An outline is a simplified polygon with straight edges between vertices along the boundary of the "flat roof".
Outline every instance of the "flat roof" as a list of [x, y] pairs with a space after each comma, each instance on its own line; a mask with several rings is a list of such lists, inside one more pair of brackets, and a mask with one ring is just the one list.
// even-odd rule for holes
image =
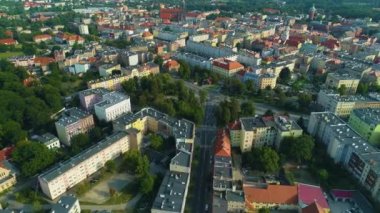
[[153, 203], [152, 209], [156, 209], [161, 211], [174, 212], [183, 212], [182, 205], [185, 201], [185, 192], [187, 187], [187, 183], [189, 178], [189, 174], [177, 172], [167, 171], [160, 187], [157, 195]]
[[64, 111], [61, 115], [60, 119], [57, 122], [56, 120], [56, 124], [63, 126], [67, 126], [79, 121], [80, 120], [89, 116], [93, 116], [91, 114], [87, 112], [76, 107], [74, 107]]
[[110, 146], [121, 139], [122, 138], [127, 136], [129, 134], [126, 132], [117, 132], [100, 141], [94, 145], [84, 150], [80, 153], [78, 154], [66, 161], [58, 163], [52, 168], [39, 175], [39, 178], [49, 182], [53, 180], [77, 165], [84, 161], [100, 152], [106, 148]]

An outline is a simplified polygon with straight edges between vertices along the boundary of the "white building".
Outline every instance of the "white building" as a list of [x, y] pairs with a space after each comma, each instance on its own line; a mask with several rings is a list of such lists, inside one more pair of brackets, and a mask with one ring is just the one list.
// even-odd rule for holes
[[44, 144], [47, 148], [52, 149], [56, 149], [60, 148], [60, 143], [58, 138], [52, 134], [50, 133], [46, 133], [40, 136], [37, 136], [36, 138], [40, 143]]
[[102, 100], [94, 105], [95, 113], [99, 120], [103, 120], [107, 122], [111, 121], [115, 119], [124, 113], [131, 112], [131, 110], [130, 97], [119, 92], [112, 92], [103, 95]]
[[57, 198], [71, 188], [99, 170], [103, 167], [107, 161], [114, 159], [123, 153], [129, 150], [129, 137], [127, 132], [117, 132], [75, 156], [64, 162], [58, 163], [56, 166], [40, 175], [38, 178], [41, 189], [44, 194], [53, 200]]
[[68, 195], [60, 198], [57, 203], [52, 205], [50, 212], [51, 213], [80, 213], [81, 211], [79, 200], [73, 195]]
[[79, 31], [81, 35], [88, 35], [89, 33], [88, 25], [84, 24], [80, 24], [82, 25], [79, 25]]
[[76, 74], [85, 73], [89, 70], [91, 65], [88, 63], [82, 62], [84, 63], [76, 63], [72, 66], [69, 67], [69, 72], [73, 74]]

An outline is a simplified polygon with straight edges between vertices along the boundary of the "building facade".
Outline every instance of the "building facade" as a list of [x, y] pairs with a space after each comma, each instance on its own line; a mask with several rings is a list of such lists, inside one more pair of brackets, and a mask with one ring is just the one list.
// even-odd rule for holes
[[62, 143], [66, 145], [66, 146], [70, 146], [71, 144], [71, 138], [76, 135], [81, 133], [85, 133], [87, 132], [95, 126], [94, 121], [93, 115], [78, 108], [74, 107], [66, 110], [63, 112], [59, 120], [55, 122], [55, 126], [57, 131], [58, 137]]
[[50, 169], [38, 176], [39, 184], [43, 193], [52, 200], [56, 199], [58, 197], [103, 167], [107, 161], [111, 160], [119, 156], [123, 153], [129, 150], [129, 138], [127, 132], [117, 132], [89, 148], [84, 150], [77, 155], [64, 162], [59, 163], [54, 167]]

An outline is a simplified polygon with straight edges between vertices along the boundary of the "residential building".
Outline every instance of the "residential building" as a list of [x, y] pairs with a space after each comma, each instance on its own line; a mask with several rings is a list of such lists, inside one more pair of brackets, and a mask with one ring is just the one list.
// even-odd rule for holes
[[270, 209], [275, 208], [279, 210], [298, 210], [298, 198], [297, 185], [268, 185], [263, 187], [243, 186], [245, 196], [246, 206], [246, 211], [250, 212], [264, 208], [268, 208]]
[[74, 35], [66, 33], [59, 32], [55, 37], [55, 41], [57, 41], [59, 43], [63, 43], [67, 44], [71, 46], [75, 44], [75, 43], [79, 44], [83, 44], [85, 40], [81, 36], [77, 35]]
[[380, 186], [380, 151], [369, 143], [353, 130], [342, 120], [336, 115], [330, 112], [320, 112], [316, 113], [312, 113], [310, 117], [308, 128], [308, 132], [313, 136], [326, 145], [329, 156], [333, 158], [336, 163], [342, 164], [363, 187], [370, 191], [374, 199], [379, 200]]
[[125, 66], [134, 66], [138, 65], [139, 61], [139, 57], [138, 54], [130, 51], [123, 51], [119, 53], [120, 62]]
[[11, 38], [6, 38], [4, 39], [0, 39], [0, 44], [3, 45], [9, 46], [12, 45], [16, 45], [18, 44], [17, 40], [15, 40]]
[[[173, 136], [176, 141], [176, 155], [171, 160], [169, 167], [169, 171], [167, 171], [152, 206], [151, 212], [184, 212], [190, 176], [192, 157], [194, 146], [193, 146], [195, 131], [195, 126], [192, 122], [182, 119], [178, 120], [171, 117], [152, 108], [144, 108], [136, 113], [125, 114], [113, 121], [113, 130], [118, 131], [133, 130], [133, 132], [140, 132], [145, 133], [148, 131], [160, 134], [166, 137]], [[130, 144], [140, 149], [141, 145], [141, 139], [136, 141], [137, 144]]]
[[63, 112], [59, 120], [55, 122], [55, 125], [60, 141], [67, 146], [71, 146], [71, 138], [76, 135], [81, 133], [85, 133], [89, 131], [90, 129], [94, 127], [94, 120], [93, 115], [78, 108], [74, 107], [66, 110]]
[[[250, 117], [240, 118], [241, 126], [241, 134], [240, 149], [242, 152], [246, 152], [251, 151], [253, 147], [260, 147], [266, 145], [272, 145], [276, 137], [275, 123], [274, 122], [273, 117], [269, 116], [265, 116], [261, 117]], [[237, 142], [232, 142], [235, 143]]]
[[277, 115], [279, 116], [274, 116], [274, 121], [276, 125], [277, 135], [276, 133], [276, 138], [274, 144], [277, 149], [279, 149], [282, 141], [285, 137], [298, 137], [302, 135], [303, 131], [301, 127], [293, 120], [291, 120], [288, 116], [282, 115]]
[[73, 195], [67, 195], [61, 197], [56, 204], [53, 204], [51, 208], [50, 213], [80, 213], [81, 211], [79, 200]]
[[325, 83], [325, 85], [329, 88], [338, 89], [345, 86], [347, 94], [355, 94], [360, 81], [360, 77], [355, 77], [352, 75], [348, 73], [332, 72], [334, 73], [328, 73], [327, 76]]
[[73, 74], [80, 74], [85, 73], [90, 69], [91, 65], [91, 64], [85, 61], [80, 61], [79, 63], [75, 63], [75, 64], [69, 67], [69, 72]]
[[104, 64], [100, 66], [99, 67], [99, 75], [102, 77], [106, 77], [112, 75], [112, 72], [115, 71], [119, 70], [120, 72], [121, 68], [121, 65], [119, 64]]
[[225, 200], [226, 198], [227, 204], [227, 212], [244, 212], [245, 208], [245, 202], [244, 195], [243, 191], [226, 191]]
[[366, 109], [354, 109], [351, 113], [348, 123], [356, 132], [360, 134], [360, 136], [374, 145], [379, 145], [380, 143], [380, 109], [373, 109], [370, 108]]
[[115, 75], [101, 78], [97, 80], [89, 81], [87, 84], [88, 88], [91, 89], [103, 88], [111, 90], [121, 91], [122, 89], [121, 83], [130, 79], [134, 77], [130, 76], [131, 75], [125, 75], [121, 74], [123, 75]]
[[237, 61], [233, 61], [225, 58], [220, 58], [222, 59], [217, 59], [212, 62], [212, 64], [211, 71], [212, 71], [223, 76], [224, 77], [231, 77], [234, 75], [238, 72], [244, 70], [244, 66], [238, 62]]
[[117, 132], [100, 141], [91, 147], [84, 150], [82, 152], [66, 161], [57, 164], [52, 168], [39, 175], [38, 180], [42, 191], [49, 199], [54, 200], [79, 183], [102, 168], [108, 160], [112, 160], [129, 150], [129, 135], [125, 132]]
[[60, 148], [60, 143], [58, 138], [52, 134], [50, 133], [46, 133], [44, 134], [36, 137], [36, 140], [41, 143], [45, 145], [47, 148], [52, 149], [56, 149]]
[[78, 28], [79, 28], [79, 33], [82, 35], [88, 35], [89, 34], [89, 30], [88, 25], [84, 24], [80, 24]]
[[266, 89], [268, 88], [273, 89], [276, 87], [277, 77], [272, 73], [268, 72], [264, 72], [260, 69], [253, 72], [246, 72], [243, 77], [243, 81], [247, 82], [245, 81], [251, 80], [255, 89], [260, 90]]
[[335, 92], [330, 90], [321, 90], [318, 94], [317, 101], [318, 104], [321, 105], [324, 110], [332, 112], [337, 115], [343, 117], [348, 117], [351, 113], [353, 109], [358, 109], [369, 108], [380, 109], [380, 101], [370, 97], [366, 97], [359, 95], [355, 95], [341, 96]]
[[114, 91], [114, 92], [107, 93], [102, 96], [102, 100], [99, 102], [94, 104], [94, 107], [95, 113], [99, 120], [103, 120], [107, 122], [111, 121], [115, 119], [124, 113], [131, 112], [131, 105], [129, 96], [123, 94], [119, 92]]
[[87, 111], [89, 111], [93, 109], [95, 104], [101, 101], [104, 95], [108, 93], [110, 93], [110, 91], [104, 88], [97, 88], [95, 89], [89, 89], [81, 91], [78, 94], [81, 106]]
[[217, 136], [215, 142], [214, 161], [213, 168], [214, 166], [213, 173], [213, 191], [221, 191], [232, 190], [233, 179], [232, 172], [232, 164], [231, 147], [231, 143], [227, 132], [223, 129], [218, 131]]
[[0, 193], [3, 192], [16, 184], [17, 180], [16, 181], [16, 176], [12, 171], [8, 169], [3, 165], [1, 166], [0, 167]]
[[180, 64], [175, 60], [167, 60], [169, 61], [165, 62], [163, 68], [164, 66], [165, 70], [169, 71], [170, 72], [178, 72], [180, 67]]
[[48, 34], [42, 34], [40, 35], [36, 35], [33, 37], [33, 41], [36, 43], [44, 42], [52, 40], [52, 36]]

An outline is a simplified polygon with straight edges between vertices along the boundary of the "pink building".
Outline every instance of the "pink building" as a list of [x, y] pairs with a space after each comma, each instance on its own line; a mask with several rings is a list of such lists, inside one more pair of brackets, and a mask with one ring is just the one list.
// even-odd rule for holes
[[58, 136], [61, 142], [62, 143], [68, 146], [72, 145], [71, 144], [71, 138], [76, 135], [81, 133], [85, 133], [87, 132], [95, 126], [94, 124], [94, 120], [93, 115], [89, 113], [78, 108], [74, 107], [66, 110], [58, 121], [55, 122], [55, 124]]
[[102, 88], [97, 88], [95, 89], [90, 89], [79, 92], [79, 97], [81, 105], [85, 110], [89, 111], [93, 109], [95, 104], [101, 101], [104, 94], [109, 93], [110, 91], [106, 89]]

